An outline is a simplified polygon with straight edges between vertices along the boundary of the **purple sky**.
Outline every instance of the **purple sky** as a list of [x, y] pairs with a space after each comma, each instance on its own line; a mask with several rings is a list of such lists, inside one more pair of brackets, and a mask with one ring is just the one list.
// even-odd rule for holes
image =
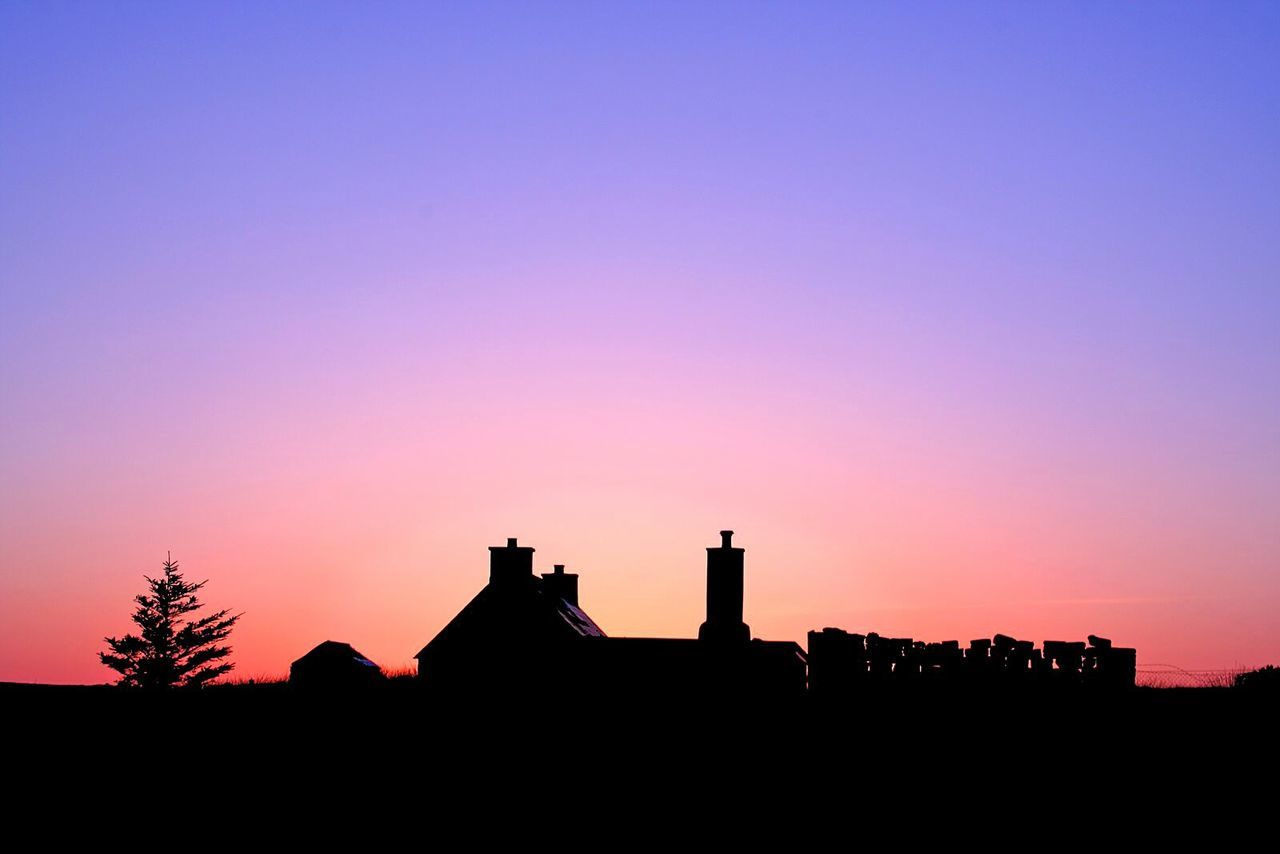
[[761, 636], [794, 639], [825, 624], [921, 637], [1108, 633], [1149, 661], [1215, 668], [1280, 661], [1280, 9], [1278, 4], [423, 4], [9, 4], [0, 5], [0, 679], [102, 682], [101, 636], [126, 630], [129, 599], [169, 550], [246, 617], [239, 630], [241, 671], [276, 671], [331, 635], [390, 665], [403, 665], [483, 581], [487, 546], [517, 535], [550, 561], [581, 563], [587, 608], [611, 633], [691, 635], [699, 622], [701, 550], [731, 526], [748, 549], [748, 620]]

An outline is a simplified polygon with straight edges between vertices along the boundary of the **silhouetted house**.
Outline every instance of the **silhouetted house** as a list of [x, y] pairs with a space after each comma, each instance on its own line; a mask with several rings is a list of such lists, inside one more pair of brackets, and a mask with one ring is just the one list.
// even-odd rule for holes
[[534, 576], [533, 550], [510, 538], [505, 547], [490, 547], [490, 582], [417, 655], [419, 674], [427, 686], [447, 692], [477, 692], [519, 690], [538, 692], [586, 692], [598, 695], [663, 696], [763, 694], [777, 696], [804, 692], [806, 671], [804, 651], [794, 642], [753, 640], [743, 619], [743, 549], [731, 546], [731, 531], [723, 531], [721, 547], [707, 549], [707, 617], [695, 639], [610, 637], [579, 607], [578, 577], [556, 564], [554, 572]]
[[520, 546], [512, 537], [505, 547], [490, 547], [490, 572], [488, 584], [417, 654], [419, 676], [432, 688], [474, 690], [539, 687], [563, 672], [567, 645], [589, 637], [604, 637], [603, 631], [578, 607], [577, 574], [565, 573], [563, 565], [557, 565], [553, 574], [533, 575], [533, 548]]
[[344, 689], [365, 687], [383, 681], [385, 677], [379, 666], [362, 655], [349, 644], [332, 641], [325, 641], [297, 660], [290, 666], [290, 684], [304, 688]]

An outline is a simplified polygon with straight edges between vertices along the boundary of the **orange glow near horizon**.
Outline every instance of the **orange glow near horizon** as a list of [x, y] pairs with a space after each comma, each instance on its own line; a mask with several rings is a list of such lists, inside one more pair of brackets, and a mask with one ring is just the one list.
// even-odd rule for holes
[[[879, 431], [833, 417], [801, 427], [743, 402], [668, 402], [666, 413], [618, 403], [584, 417], [523, 412], [500, 394], [421, 448], [398, 457], [388, 448], [417, 448], [405, 428], [386, 430], [348, 456], [324, 453], [323, 445], [348, 441], [317, 430], [286, 445], [297, 455], [265, 452], [234, 477], [214, 478], [229, 462], [210, 458], [207, 470], [178, 478], [163, 460], [84, 474], [86, 487], [63, 494], [60, 522], [7, 541], [6, 563], [25, 554], [19, 594], [4, 598], [1, 678], [20, 681], [101, 682], [112, 675], [95, 661], [102, 636], [130, 631], [131, 598], [171, 548], [187, 578], [210, 580], [202, 595], [208, 607], [245, 612], [233, 638], [237, 677], [284, 675], [290, 662], [324, 639], [347, 641], [386, 668], [412, 667], [412, 657], [487, 581], [487, 547], [514, 536], [535, 548], [536, 572], [561, 562], [580, 576], [582, 606], [611, 635], [693, 637], [703, 617], [705, 550], [727, 526], [746, 550], [746, 618], [756, 637], [805, 641], [805, 632], [827, 626], [934, 640], [1009, 634], [1036, 640], [1079, 639], [1092, 632], [1138, 648], [1141, 662], [1172, 662], [1188, 668], [1257, 665], [1279, 657], [1270, 609], [1229, 580], [1205, 595], [1197, 572], [1210, 559], [1225, 559], [1219, 538], [1186, 530], [1169, 536], [1171, 520], [1197, 506], [1201, 484], [1165, 482], [1154, 472], [1098, 490], [1095, 473], [1076, 471], [1057, 478], [1053, 492], [1036, 487], [1043, 475], [999, 439], [968, 454], [929, 446], [901, 429]], [[1266, 569], [1265, 539], [1228, 555], [1236, 566]], [[226, 449], [229, 456], [255, 452], [248, 433], [243, 446]], [[751, 425], [726, 436], [723, 425]]]
[[705, 551], [727, 527], [746, 550], [745, 618], [758, 638], [800, 641], [824, 626], [926, 640], [1111, 638], [1146, 662], [1215, 670], [1280, 663], [1280, 18], [1277, 5], [945, 4], [814, 3], [632, 4], [309, 3], [305, 4], [0, 4], [0, 680], [100, 684], [115, 675], [97, 661], [105, 637], [131, 631], [132, 600], [170, 550], [209, 608], [244, 612], [232, 636], [236, 677], [277, 675], [322, 640], [346, 641], [384, 667], [401, 668], [487, 581], [487, 548], [513, 536], [533, 547], [539, 572], [559, 562], [580, 575], [582, 605], [608, 635], [694, 637], [703, 618]]

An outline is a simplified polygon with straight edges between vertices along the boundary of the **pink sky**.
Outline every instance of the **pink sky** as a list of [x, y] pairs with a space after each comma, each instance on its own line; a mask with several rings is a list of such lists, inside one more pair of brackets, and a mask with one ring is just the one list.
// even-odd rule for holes
[[233, 636], [237, 676], [276, 674], [324, 639], [346, 641], [386, 667], [402, 667], [486, 581], [488, 548], [512, 536], [580, 575], [582, 604], [608, 634], [692, 637], [702, 619], [705, 550], [726, 527], [746, 549], [746, 619], [760, 638], [800, 640], [825, 625], [935, 641], [1009, 634], [1038, 641], [1102, 635], [1139, 650], [1139, 662], [1220, 669], [1280, 662], [1280, 100], [1280, 21], [1272, 6], [932, 8], [828, 4], [638, 8], [313, 3], [299, 16], [279, 7], [0, 5], [0, 681], [103, 682], [102, 637], [130, 630], [131, 601], [170, 550], [211, 607], [245, 612]]
[[[103, 635], [129, 631], [130, 600], [171, 549], [189, 578], [210, 579], [204, 601], [246, 613], [235, 635], [237, 675], [283, 674], [291, 660], [326, 638], [347, 641], [386, 667], [408, 666], [412, 656], [486, 582], [488, 547], [513, 536], [534, 547], [540, 572], [559, 562], [581, 574], [582, 604], [608, 633], [692, 637], [703, 617], [705, 548], [728, 526], [747, 550], [746, 614], [757, 637], [799, 640], [825, 626], [936, 640], [1008, 634], [1035, 639], [1081, 639], [1091, 631], [1139, 648], [1140, 660], [1199, 668], [1262, 664], [1280, 657], [1275, 621], [1275, 532], [1264, 512], [1275, 484], [1245, 468], [1229, 472], [1175, 455], [1112, 423], [1073, 435], [1050, 429], [1055, 402], [965, 404], [966, 392], [907, 392], [873, 369], [830, 392], [820, 358], [798, 368], [784, 354], [750, 365], [754, 336], [770, 334], [743, 303], [691, 312], [705, 329], [672, 333], [673, 345], [706, 342], [711, 358], [688, 358], [672, 347], [649, 355], [637, 340], [534, 346], [537, 319], [497, 313], [470, 342], [455, 342], [448, 374], [401, 364], [372, 384], [303, 331], [306, 355], [269, 352], [250, 380], [216, 389], [192, 410], [181, 379], [160, 367], [135, 391], [160, 407], [123, 407], [117, 421], [78, 428], [91, 438], [55, 461], [10, 462], [24, 485], [20, 501], [6, 495], [0, 676], [14, 681], [97, 682], [111, 675], [95, 661]], [[401, 351], [393, 332], [369, 341], [371, 350]], [[172, 359], [194, 359], [196, 347], [178, 341]], [[144, 374], [152, 356], [139, 351], [129, 366]]]

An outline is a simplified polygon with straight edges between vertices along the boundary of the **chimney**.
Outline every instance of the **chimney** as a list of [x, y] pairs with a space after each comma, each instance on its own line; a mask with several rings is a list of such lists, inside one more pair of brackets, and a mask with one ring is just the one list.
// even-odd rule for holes
[[505, 547], [493, 546], [489, 548], [491, 554], [489, 584], [496, 587], [518, 586], [523, 579], [532, 579], [533, 548], [517, 546], [517, 538], [508, 538]]
[[574, 606], [578, 606], [578, 575], [565, 573], [563, 564], [555, 564], [553, 573], [542, 573], [543, 591], [554, 597], [562, 598]]
[[724, 643], [747, 643], [750, 639], [750, 629], [743, 621], [744, 550], [731, 545], [732, 531], [721, 531], [722, 543], [720, 548], [707, 548], [707, 616], [699, 631], [699, 640]]

